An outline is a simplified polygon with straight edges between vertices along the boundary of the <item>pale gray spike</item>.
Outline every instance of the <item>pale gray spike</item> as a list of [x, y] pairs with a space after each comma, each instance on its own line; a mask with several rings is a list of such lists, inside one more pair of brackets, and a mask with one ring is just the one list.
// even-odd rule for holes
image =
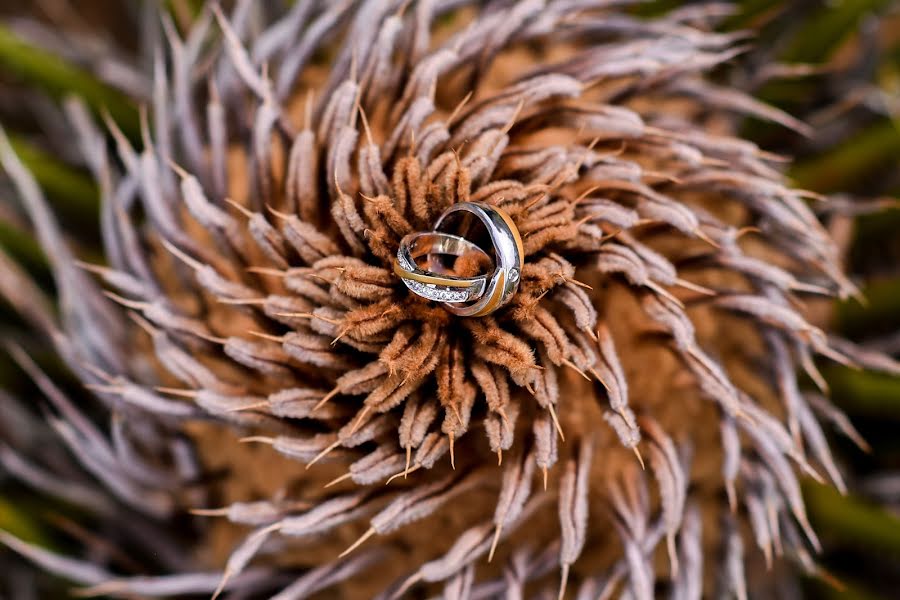
[[[52, 417], [51, 424], [84, 468], [97, 478], [115, 495], [124, 502], [138, 510], [154, 517], [163, 518], [171, 514], [174, 507], [172, 498], [163, 492], [155, 490], [149, 490], [136, 484], [120, 471], [115, 460], [104, 460], [102, 454], [98, 454], [93, 446], [86, 445], [85, 441], [68, 423]], [[107, 447], [106, 452], [111, 455], [112, 451]]]
[[744, 568], [744, 549], [741, 535], [733, 518], [725, 515], [722, 540], [723, 550], [720, 568], [719, 583], [722, 587], [722, 593], [735, 596], [738, 600], [747, 600], [748, 596]]
[[[203, 165], [203, 145], [194, 111], [191, 71], [197, 58], [192, 43], [190, 49], [179, 36], [168, 14], [164, 13], [162, 17], [163, 29], [168, 42], [172, 64], [172, 76], [174, 107], [172, 121], [176, 124], [181, 144], [187, 159], [187, 165], [192, 171], [199, 172]], [[195, 31], [205, 30], [209, 21], [208, 11], [204, 11], [201, 24], [195, 27]]]
[[108, 514], [112, 512], [114, 507], [109, 501], [108, 497], [98, 492], [95, 488], [87, 486], [81, 483], [63, 478], [59, 474], [50, 472], [37, 465], [30, 463], [27, 459], [5, 444], [0, 443], [0, 463], [6, 473], [16, 478], [44, 494], [60, 499], [67, 503], [74, 505], [93, 513]]
[[[154, 50], [153, 61], [153, 89], [152, 98], [153, 114], [154, 142], [162, 162], [166, 164], [173, 160], [173, 146], [171, 136], [171, 122], [169, 112], [169, 104], [168, 76], [162, 50], [158, 47]], [[164, 169], [162, 173], [162, 180], [164, 189], [167, 195], [172, 195], [174, 191], [174, 179], [171, 172]]]
[[228, 135], [226, 111], [221, 103], [218, 90], [215, 86], [215, 81], [211, 78], [209, 84], [209, 99], [206, 110], [206, 126], [209, 143], [211, 182], [213, 193], [213, 202], [219, 205], [228, 193], [228, 168], [227, 163], [228, 141]]
[[310, 1], [295, 3], [287, 13], [280, 19], [272, 24], [257, 37], [252, 47], [251, 55], [254, 64], [264, 64], [277, 55], [282, 54], [286, 51], [287, 47], [297, 36], [306, 23], [316, 3]]
[[703, 575], [704, 559], [702, 541], [702, 521], [700, 509], [692, 503], [686, 510], [679, 538], [679, 556], [680, 570], [672, 588], [671, 600], [701, 600], [703, 592]]
[[385, 559], [385, 553], [380, 549], [372, 549], [355, 554], [340, 560], [328, 562], [311, 570], [275, 595], [269, 600], [300, 600], [328, 587], [346, 581]]
[[45, 549], [39, 546], [28, 543], [0, 529], [0, 542], [48, 572], [68, 580], [84, 585], [97, 585], [114, 577], [107, 571], [89, 562], [68, 558]]
[[[217, 572], [188, 572], [169, 575], [151, 576], [137, 576], [111, 579], [84, 589], [77, 590], [78, 595], [86, 597], [105, 596], [121, 596], [156, 597], [161, 598], [180, 597], [214, 593], [222, 575]], [[270, 569], [261, 567], [247, 570], [230, 580], [224, 590], [234, 591], [237, 595], [260, 593], [271, 590], [278, 576]]]
[[283, 535], [295, 537], [303, 537], [320, 535], [331, 531], [338, 526], [357, 521], [361, 517], [372, 513], [379, 504], [378, 500], [370, 500], [369, 492], [357, 492], [327, 499], [305, 513], [300, 515], [288, 517], [277, 523], [279, 532]]
[[72, 334], [87, 342], [82, 347], [87, 354], [86, 358], [95, 359], [111, 370], [119, 371], [123, 369], [121, 354], [114, 350], [121, 346], [122, 325], [121, 314], [116, 311], [102, 295], [93, 281], [75, 265], [73, 256], [64, 239], [58, 223], [31, 173], [25, 168], [12, 148], [4, 130], [0, 127], [0, 162], [10, 177], [36, 231], [37, 237], [51, 264], [59, 298], [64, 328]]
[[342, 0], [330, 4], [306, 29], [298, 41], [286, 51], [285, 58], [281, 64], [275, 86], [276, 97], [281, 100], [286, 99], [293, 90], [295, 82], [299, 74], [309, 61], [320, 44], [340, 25], [342, 20], [355, 4], [348, 0]]

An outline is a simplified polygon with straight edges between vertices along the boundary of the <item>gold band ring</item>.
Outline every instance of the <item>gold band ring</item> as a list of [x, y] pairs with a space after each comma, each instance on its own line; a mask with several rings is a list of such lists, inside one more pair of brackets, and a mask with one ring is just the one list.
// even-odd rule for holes
[[[523, 242], [517, 228], [507, 213], [498, 207], [482, 203], [464, 202], [451, 206], [437, 219], [433, 232], [422, 232], [406, 236], [401, 242], [394, 270], [413, 293], [428, 299], [441, 302], [448, 311], [460, 316], [484, 316], [493, 312], [508, 302], [518, 288], [524, 256]], [[470, 227], [472, 218], [479, 220], [488, 233], [494, 252], [493, 271], [489, 274], [472, 277], [458, 277], [430, 268], [420, 268], [416, 259], [424, 255], [447, 254], [458, 256], [475, 249], [485, 255], [485, 251], [464, 237]], [[461, 220], [457, 227], [463, 233], [457, 236], [446, 232], [455, 220]]]
[[[468, 254], [474, 254], [490, 263], [490, 257], [478, 246], [459, 236], [441, 232], [418, 232], [406, 236], [401, 240], [394, 266], [394, 271], [411, 291], [420, 296], [434, 301], [463, 303], [476, 300], [482, 296], [489, 280], [486, 275], [471, 277], [461, 277], [450, 275], [440, 262], [432, 259], [438, 255], [448, 255], [458, 257]], [[429, 268], [420, 268], [418, 260], [422, 257], [429, 257]]]

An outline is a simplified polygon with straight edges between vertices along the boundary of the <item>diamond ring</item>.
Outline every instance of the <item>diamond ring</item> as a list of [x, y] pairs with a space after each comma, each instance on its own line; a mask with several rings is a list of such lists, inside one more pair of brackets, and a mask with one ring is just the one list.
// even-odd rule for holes
[[[401, 241], [394, 269], [411, 291], [422, 297], [440, 302], [449, 312], [461, 316], [484, 316], [493, 312], [508, 302], [518, 288], [524, 256], [522, 239], [512, 219], [500, 208], [482, 203], [462, 202], [449, 207], [436, 221], [433, 231], [410, 234]], [[470, 239], [480, 233], [475, 229], [480, 223], [485, 245], [494, 246], [493, 272], [469, 277], [456, 276], [434, 258], [437, 254], [460, 256], [472, 252], [486, 259], [486, 252]], [[428, 265], [422, 266], [417, 260], [424, 256], [428, 257]], [[446, 232], [451, 229], [455, 234]]]
[[[435, 301], [461, 303], [476, 300], [483, 295], [488, 283], [488, 276], [461, 277], [453, 275], [450, 269], [440, 261], [440, 256], [449, 256], [460, 257], [469, 255], [476, 260], [491, 263], [490, 257], [480, 247], [460, 236], [435, 231], [413, 233], [406, 236], [401, 240], [394, 266], [395, 273], [400, 276], [406, 286], [414, 293], [424, 298]], [[425, 265], [420, 266], [420, 259], [426, 257]]]

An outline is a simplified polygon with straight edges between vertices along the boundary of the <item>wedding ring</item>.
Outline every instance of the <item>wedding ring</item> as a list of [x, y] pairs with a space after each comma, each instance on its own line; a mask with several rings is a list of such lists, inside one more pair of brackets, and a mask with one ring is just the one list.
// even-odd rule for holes
[[[522, 239], [513, 221], [502, 209], [482, 203], [462, 202], [449, 207], [437, 220], [433, 231], [413, 233], [404, 237], [401, 241], [394, 267], [395, 272], [412, 292], [422, 297], [443, 303], [444, 308], [458, 316], [483, 316], [493, 312], [508, 302], [518, 288], [524, 256]], [[473, 218], [480, 221], [487, 233], [494, 252], [493, 269], [491, 273], [468, 277], [456, 276], [437, 259], [438, 255], [462, 256], [473, 251], [484, 258], [490, 258], [484, 250], [464, 236], [472, 234]], [[459, 235], [446, 232], [441, 229], [451, 229], [451, 224]], [[426, 264], [420, 264], [421, 257], [427, 257]]]
[[[488, 276], [462, 277], [454, 276], [438, 259], [438, 255], [448, 255], [458, 257], [473, 253], [490, 262], [490, 257], [478, 246], [462, 237], [446, 233], [433, 231], [409, 234], [401, 240], [393, 270], [412, 292], [422, 297], [435, 301], [461, 303], [476, 300], [482, 296], [488, 284]], [[420, 267], [418, 258], [427, 257], [427, 268]]]
[[446, 229], [453, 220], [462, 217], [460, 235], [465, 236], [470, 233], [471, 216], [480, 221], [486, 229], [494, 249], [495, 259], [493, 272], [489, 277], [482, 295], [470, 305], [446, 304], [445, 308], [452, 313], [461, 316], [485, 316], [500, 308], [510, 300], [518, 288], [524, 257], [523, 243], [517, 228], [508, 214], [498, 207], [478, 202], [462, 202], [453, 205], [440, 216], [433, 227], [435, 231]]

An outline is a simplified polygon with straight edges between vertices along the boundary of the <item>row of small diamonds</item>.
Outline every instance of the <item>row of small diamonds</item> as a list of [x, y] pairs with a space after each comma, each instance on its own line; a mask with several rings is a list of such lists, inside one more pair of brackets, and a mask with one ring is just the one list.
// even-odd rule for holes
[[463, 302], [468, 300], [469, 294], [467, 291], [462, 291], [442, 289], [429, 284], [408, 280], [404, 280], [404, 282], [410, 290], [421, 296], [431, 300], [449, 302]]

